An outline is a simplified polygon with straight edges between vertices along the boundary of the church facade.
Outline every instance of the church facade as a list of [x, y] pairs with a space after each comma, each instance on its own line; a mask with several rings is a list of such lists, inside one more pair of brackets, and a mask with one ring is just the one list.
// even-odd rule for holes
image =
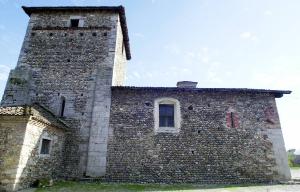
[[66, 178], [97, 178], [107, 181], [136, 182], [183, 183], [250, 183], [289, 180], [290, 176], [285, 148], [275, 100], [292, 91], [253, 89], [197, 88], [195, 82], [184, 81], [178, 82], [176, 87], [132, 87], [124, 86], [126, 63], [131, 57], [128, 33], [124, 7], [22, 7], [30, 19], [16, 68], [10, 72], [0, 109], [0, 189], [12, 191], [27, 187], [37, 180], [45, 178], [53, 179]]

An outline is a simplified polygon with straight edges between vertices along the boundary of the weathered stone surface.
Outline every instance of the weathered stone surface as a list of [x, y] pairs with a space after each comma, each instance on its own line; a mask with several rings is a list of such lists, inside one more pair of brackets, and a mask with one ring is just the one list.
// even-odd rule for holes
[[[111, 181], [149, 182], [229, 183], [264, 182], [275, 180], [285, 180], [290, 178], [275, 100], [291, 91], [236, 89], [196, 89], [196, 82], [181, 82], [177, 88], [146, 88], [114, 87], [124, 85], [126, 60], [131, 58], [124, 9], [120, 7], [42, 7], [38, 8], [24, 8], [30, 19], [17, 66], [10, 74], [0, 107], [0, 186], [8, 190], [16, 190], [27, 186], [37, 179], [49, 180], [59, 178], [101, 177]], [[170, 127], [159, 127], [158, 108], [161, 97], [176, 105], [174, 123], [175, 131]], [[45, 137], [51, 139], [52, 144], [51, 155], [40, 155], [40, 142]], [[71, 19], [79, 19], [79, 27], [70, 27]]]
[[[9, 106], [29, 104], [36, 102], [43, 104], [56, 115], [60, 115], [62, 96], [66, 100], [64, 116], [65, 120], [73, 130], [67, 134], [64, 159], [65, 169], [62, 173], [65, 177], [100, 176], [105, 174], [105, 164], [102, 159], [106, 157], [108, 128], [110, 105], [110, 85], [123, 85], [125, 74], [126, 53], [123, 43], [123, 36], [118, 12], [106, 10], [74, 12], [71, 8], [69, 11], [48, 11], [32, 13], [16, 69], [12, 71], [2, 100], [2, 106]], [[82, 26], [77, 28], [69, 28], [70, 18], [81, 18]], [[104, 166], [103, 171], [97, 171], [97, 166]], [[102, 152], [94, 149], [101, 148]]]
[[[109, 179], [118, 181], [163, 182], [186, 182], [209, 183], [228, 183], [261, 182], [290, 178], [289, 172], [281, 169], [288, 163], [282, 158], [282, 163], [278, 163], [277, 149], [283, 152], [278, 146], [274, 148], [277, 141], [263, 134], [272, 130], [279, 130], [275, 133], [282, 138], [279, 121], [273, 94], [259, 93], [246, 94], [230, 93], [199, 93], [192, 90], [160, 89], [142, 88], [130, 89], [114, 87], [112, 93], [112, 102], [110, 120], [110, 131], [108, 149], [108, 163], [107, 174]], [[154, 133], [154, 100], [164, 97], [177, 99], [180, 103], [181, 117], [181, 124], [179, 133]], [[228, 110], [235, 111], [238, 118], [238, 127], [228, 127], [226, 116]], [[273, 110], [272, 114], [266, 114], [266, 110]], [[282, 141], [279, 145], [284, 148]], [[273, 122], [268, 121], [271, 117]]]
[[[26, 114], [22, 115], [12, 115], [10, 110], [6, 111], [10, 111], [9, 115], [0, 115], [0, 182], [1, 183], [0, 190], [14, 191], [20, 189], [28, 187], [36, 180], [42, 178], [51, 178], [55, 179], [60, 175], [63, 168], [63, 153], [65, 136], [64, 135], [64, 129], [51, 124], [50, 121], [45, 121], [38, 116]], [[49, 156], [41, 156], [40, 151], [41, 140], [45, 137], [51, 139], [51, 148]], [[22, 111], [28, 111], [26, 108]], [[2, 112], [4, 111], [2, 107]], [[35, 110], [33, 109], [29, 111]]]

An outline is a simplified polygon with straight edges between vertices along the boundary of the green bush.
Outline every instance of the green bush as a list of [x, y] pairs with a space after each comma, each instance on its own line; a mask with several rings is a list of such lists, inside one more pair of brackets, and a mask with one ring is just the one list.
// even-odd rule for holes
[[300, 164], [298, 164], [294, 163], [295, 157], [295, 155], [293, 154], [288, 153], [288, 163], [289, 167], [300, 167]]

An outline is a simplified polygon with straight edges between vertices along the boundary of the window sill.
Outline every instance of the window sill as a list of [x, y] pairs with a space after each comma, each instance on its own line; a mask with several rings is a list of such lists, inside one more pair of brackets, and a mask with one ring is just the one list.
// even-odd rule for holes
[[157, 133], [179, 133], [179, 128], [173, 127], [159, 127], [154, 131]]
[[39, 157], [42, 158], [50, 158], [50, 154], [39, 154]]

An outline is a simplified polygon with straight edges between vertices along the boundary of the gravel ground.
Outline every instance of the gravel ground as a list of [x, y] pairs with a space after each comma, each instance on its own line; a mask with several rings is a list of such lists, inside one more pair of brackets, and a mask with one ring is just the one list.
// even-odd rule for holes
[[291, 169], [291, 174], [293, 179], [300, 179], [300, 169]]

